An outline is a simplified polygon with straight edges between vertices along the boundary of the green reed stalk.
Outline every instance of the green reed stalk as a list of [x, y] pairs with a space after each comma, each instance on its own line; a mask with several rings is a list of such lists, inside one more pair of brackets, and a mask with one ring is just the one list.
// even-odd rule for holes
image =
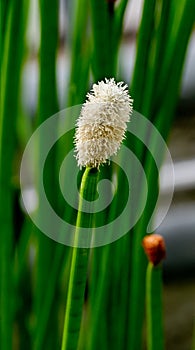
[[[157, 85], [156, 94], [155, 98], [154, 105], [156, 109], [164, 102], [162, 97], [164, 93], [167, 94], [167, 87], [170, 93], [175, 91], [178, 95], [178, 77], [180, 81], [185, 54], [191, 31], [193, 27], [195, 18], [194, 14], [195, 8], [195, 4], [193, 0], [182, 0], [178, 6], [178, 2], [173, 2], [170, 10], [173, 16], [170, 19], [171, 23], [169, 23], [169, 37], [167, 37], [167, 45], [159, 75], [158, 80], [159, 84]], [[168, 82], [174, 85], [172, 73], [177, 71], [176, 80], [177, 86], [174, 90], [173, 86], [170, 91], [170, 88]], [[172, 79], [169, 79], [171, 75]]]
[[[45, 294], [45, 299], [43, 300], [41, 313], [39, 317], [36, 334], [36, 337], [34, 347], [36, 349], [42, 349], [44, 345], [45, 337], [47, 336], [47, 332], [48, 324], [50, 324], [51, 323], [52, 311], [53, 304], [55, 304], [55, 299], [56, 293], [57, 283], [59, 280], [59, 276], [65, 263], [64, 260], [64, 254], [66, 263], [69, 257], [68, 251], [65, 251], [64, 247], [63, 246], [61, 247], [57, 247], [54, 258], [54, 262], [52, 267], [51, 267], [49, 279], [49, 288], [46, 289]], [[56, 338], [58, 335], [58, 333], [56, 333]], [[57, 305], [56, 308], [57, 310]]]
[[154, 27], [154, 15], [156, 0], [145, 0], [143, 10], [141, 24], [139, 30], [138, 38], [137, 43], [137, 48], [135, 65], [131, 87], [131, 93], [134, 99], [134, 109], [141, 112], [143, 96], [144, 96], [144, 90], [146, 78], [146, 74], [148, 65], [149, 50], [151, 43]]
[[[58, 11], [59, 1], [56, 0], [51, 3], [45, 0], [40, 0], [41, 33], [40, 62], [40, 77], [39, 96], [38, 125], [57, 112], [58, 106], [56, 84], [56, 58], [58, 43]], [[38, 234], [38, 247], [37, 268], [35, 296], [34, 300], [35, 304], [36, 324], [34, 339], [34, 350], [42, 349], [42, 345], [38, 346], [39, 343], [37, 337], [38, 330], [41, 325], [39, 324], [40, 316], [42, 312], [42, 304], [45, 299], [46, 290], [50, 288], [50, 281], [49, 277], [52, 264], [53, 257], [57, 248], [57, 244], [42, 233], [37, 230]], [[45, 190], [51, 198], [54, 205], [57, 205], [57, 197], [55, 192], [53, 189], [56, 187], [57, 177], [55, 170], [56, 158], [56, 153], [54, 150], [50, 159], [50, 166], [48, 168], [45, 185]], [[55, 348], [58, 342], [57, 335], [57, 323], [55, 319], [57, 312], [56, 304], [52, 311], [53, 315], [52, 320], [47, 326], [47, 335], [44, 340], [44, 346], [48, 348]], [[48, 136], [44, 134], [39, 143], [40, 152], [37, 157], [41, 157], [41, 150], [44, 145], [44, 138]], [[42, 204], [40, 201], [39, 216], [44, 215], [44, 208], [42, 208]], [[56, 130], [52, 130], [53, 133], [57, 132], [57, 124], [56, 126]], [[38, 183], [42, 180], [38, 178]]]
[[[129, 277], [129, 296], [128, 305], [129, 309], [127, 332], [126, 336], [127, 348], [137, 350], [141, 350], [142, 338], [142, 326], [144, 314], [144, 281], [146, 266], [146, 259], [141, 246], [142, 237], [145, 231], [142, 232], [138, 229], [139, 221], [130, 233], [130, 249], [128, 266], [130, 266]], [[144, 97], [147, 72], [149, 61], [149, 52], [154, 30], [154, 24], [156, 0], [146, 0], [144, 4], [141, 22], [138, 35], [136, 59], [131, 87], [131, 93], [134, 99], [134, 108], [141, 112], [142, 108], [142, 102]], [[127, 141], [133, 143], [133, 148], [136, 155], [141, 162], [144, 149], [144, 145], [130, 136]], [[142, 200], [140, 191], [140, 199], [139, 197], [138, 202]], [[148, 212], [145, 208], [144, 215]], [[130, 148], [132, 147], [129, 143]]]
[[20, 74], [23, 52], [23, 37], [25, 25], [25, 19], [28, 3], [21, 0], [16, 0], [11, 5], [7, 14], [6, 33], [4, 40], [4, 50], [2, 58], [1, 85], [1, 108], [0, 137], [0, 181], [1, 203], [3, 203], [0, 210], [1, 233], [0, 238], [0, 273], [1, 277], [0, 296], [0, 306], [2, 318], [2, 322], [0, 322], [0, 341], [2, 348], [8, 350], [12, 348], [13, 312], [13, 282], [12, 278], [13, 268], [13, 241], [14, 237], [13, 216], [13, 198], [12, 175], [13, 157], [14, 159], [16, 140], [16, 130], [18, 103], [20, 80]]
[[[118, 249], [118, 244], [112, 244], [112, 246], [95, 248], [92, 250], [91, 269], [89, 287], [89, 312], [90, 314], [88, 327], [91, 329], [90, 334], [89, 349], [99, 349], [97, 348], [106, 349], [112, 344], [107, 340], [113, 338], [108, 326], [107, 313], [107, 307], [114, 308], [114, 300], [117, 293], [117, 289], [112, 288], [114, 281], [119, 279], [114, 275], [119, 268], [117, 257], [114, 259], [115, 263], [113, 266], [113, 256]], [[117, 69], [118, 50], [122, 32], [124, 14], [127, 4], [127, 0], [122, 0], [118, 5], [111, 4], [110, 7], [107, 1], [98, 1], [91, 0], [91, 10], [93, 43], [92, 69], [95, 81], [110, 77], [115, 77]], [[101, 171], [105, 178], [111, 179], [112, 175], [112, 167], [105, 166]], [[110, 215], [106, 209], [98, 221], [98, 226], [101, 221], [103, 225], [110, 220]], [[87, 337], [88, 331], [86, 327], [85, 333]], [[112, 317], [115, 313], [113, 309]], [[113, 298], [110, 298], [110, 292]], [[108, 235], [113, 233], [107, 232]], [[110, 266], [111, 268], [104, 266]]]
[[[88, 11], [86, 11], [88, 0], [77, 0], [74, 7], [73, 26], [73, 30], [71, 34], [71, 61], [70, 78], [68, 94], [68, 106], [83, 102], [84, 97], [88, 88], [89, 63], [90, 53], [89, 55], [90, 46], [88, 42], [87, 31], [87, 25]], [[37, 321], [37, 333], [35, 343], [35, 348], [40, 349], [43, 347], [44, 341], [46, 335], [52, 308], [55, 299], [57, 284], [59, 280], [59, 276], [63, 270], [67, 260], [71, 258], [71, 247], [57, 246], [53, 257], [51, 269], [50, 271], [49, 286], [45, 292], [44, 300], [43, 301], [40, 315]], [[66, 144], [62, 143], [58, 148], [58, 157], [63, 154], [64, 158], [65, 147], [72, 143], [72, 134]], [[73, 215], [65, 207], [65, 217]], [[57, 204], [64, 207], [63, 201]]]
[[[153, 160], [150, 155], [149, 162], [145, 164], [145, 173], [147, 177], [148, 183], [148, 188], [153, 190], [148, 190], [148, 195], [147, 202], [142, 215], [140, 219], [132, 231], [131, 244], [132, 248], [131, 250], [130, 263], [131, 267], [129, 281], [130, 279], [129, 302], [129, 328], [127, 336], [129, 347], [134, 345], [134, 349], [141, 349], [142, 339], [142, 330], [144, 314], [145, 294], [145, 278], [147, 263], [147, 261], [141, 245], [142, 239], [146, 233], [146, 229], [154, 208], [154, 204], [156, 201], [158, 190], [158, 186], [157, 182], [158, 174]], [[140, 196], [139, 200], [141, 201], [142, 197]]]
[[163, 350], [164, 348], [163, 319], [162, 314], [162, 261], [166, 255], [166, 246], [163, 237], [157, 234], [148, 235], [143, 239], [142, 244], [149, 261], [146, 274], [146, 309], [147, 343], [147, 350], [154, 350], [156, 349]]
[[[155, 111], [155, 117], [154, 123], [164, 138], [166, 139], [169, 131], [172, 124], [174, 113], [176, 107], [181, 79], [181, 75], [185, 58], [187, 47], [194, 23], [195, 17], [194, 15], [195, 11], [195, 2], [190, 0], [191, 1], [186, 1], [179, 23], [178, 32], [175, 38], [171, 38], [169, 43], [171, 51], [167, 52], [167, 60], [169, 60], [169, 65], [166, 72], [166, 81], [167, 85], [163, 96], [159, 94], [155, 99], [153, 107]], [[163, 87], [165, 77], [162, 75], [162, 85]], [[163, 123], [163, 120], [168, 114], [166, 123]], [[169, 79], [170, 73], [171, 72], [172, 79]], [[177, 59], [174, 58], [177, 54]], [[159, 100], [156, 100], [158, 96]]]
[[147, 338], [147, 350], [163, 350], [164, 348], [163, 322], [162, 321], [162, 265], [155, 266], [150, 261], [147, 268], [146, 279], [146, 316]]
[[99, 0], [101, 1], [90, 0], [91, 8], [92, 27], [93, 41], [92, 43], [93, 45], [92, 68], [95, 81], [115, 76], [117, 67], [118, 49], [122, 31], [123, 17], [127, 2], [126, 0], [121, 2], [118, 7], [115, 8], [113, 3], [113, 8], [109, 7], [109, 1]]
[[95, 80], [100, 80], [106, 77], [108, 78], [113, 76], [115, 71], [116, 61], [116, 55], [113, 51], [113, 14], [109, 14], [108, 9], [108, 3], [105, 1], [99, 0], [101, 1], [90, 0], [91, 8], [92, 27], [93, 35], [93, 46], [92, 67]]
[[19, 285], [22, 274], [25, 267], [26, 262], [30, 246], [30, 244], [32, 236], [32, 223], [28, 221], [30, 220], [25, 220], [21, 230], [21, 234], [17, 244], [15, 255], [15, 274], [14, 278], [16, 287], [20, 286]]
[[154, 31], [152, 35], [150, 50], [148, 50], [148, 66], [146, 71], [146, 75], [144, 83], [144, 93], [140, 111], [151, 120], [155, 116], [151, 115], [151, 111], [155, 98], [157, 86], [159, 85], [159, 75], [161, 70], [163, 58], [166, 53], [166, 44], [169, 33], [167, 23], [170, 17], [170, 8], [171, 4], [169, 0], [161, 0], [156, 3], [155, 11], [154, 26]]
[[129, 242], [129, 236], [126, 236], [118, 241], [111, 244], [107, 247], [101, 247], [102, 253], [102, 258], [99, 262], [100, 266], [100, 275], [93, 289], [97, 288], [94, 296], [95, 304], [89, 306], [89, 312], [91, 312], [91, 316], [89, 321], [90, 333], [90, 342], [89, 349], [97, 350], [101, 348], [105, 350], [109, 348], [116, 349], [126, 349], [125, 331], [127, 326], [127, 302], [129, 294], [128, 293], [128, 276], [129, 270], [126, 263], [127, 261]]
[[[151, 101], [147, 101], [147, 107], [143, 106], [147, 109], [149, 119], [152, 119], [157, 128], [166, 140], [172, 123], [175, 108], [178, 96], [178, 91], [185, 54], [193, 22], [194, 14], [194, 3], [186, 1], [183, 13], [176, 7], [172, 7], [172, 11], [166, 15], [169, 19], [169, 32], [174, 31], [175, 23], [171, 14], [173, 13], [178, 22], [178, 32], [174, 32], [174, 36], [170, 35], [165, 36], [166, 42], [162, 44], [164, 48], [163, 70], [163, 74], [155, 77], [149, 81], [152, 85], [149, 90], [154, 91], [154, 95], [150, 94]], [[129, 308], [130, 318], [130, 327], [128, 344], [129, 348], [137, 349], [141, 349], [141, 336], [142, 330], [140, 324], [142, 323], [143, 315], [145, 294], [143, 284], [146, 268], [146, 261], [141, 246], [141, 242], [146, 230], [156, 199], [154, 188], [157, 190], [157, 178], [158, 174], [155, 173], [155, 167], [149, 153], [144, 150], [144, 145], [138, 144], [136, 151], [139, 157], [141, 157], [149, 181], [148, 188], [152, 188], [147, 206], [144, 211], [144, 215], [133, 230], [132, 252], [131, 269], [131, 280]], [[156, 57], [153, 64], [158, 65], [156, 61], [158, 54], [161, 50], [157, 43], [160, 42], [160, 38], [164, 31], [162, 27], [166, 25], [166, 21], [162, 19], [163, 23], [161, 23], [156, 38]], [[158, 95], [157, 101], [157, 93], [162, 87], [166, 80], [166, 86], [162, 92], [162, 96]], [[136, 87], [134, 98], [136, 101], [139, 91]], [[145, 68], [147, 76], [147, 69], [151, 70], [151, 66]], [[164, 67], [164, 59], [166, 63], [166, 70]], [[139, 66], [134, 68], [139, 72]], [[178, 16], [181, 16], [181, 20], [178, 21]], [[174, 52], [177, 59], [171, 54]], [[146, 95], [149, 100], [148, 92], [147, 90]], [[142, 101], [146, 101], [144, 96]], [[155, 139], [150, 141], [155, 143]], [[170, 71], [172, 77], [170, 80]], [[179, 43], [181, 43], [181, 47], [179, 47]], [[147, 88], [147, 80], [145, 83]], [[156, 185], [154, 186], [155, 181]]]
[[88, 19], [89, 15], [88, 10], [88, 0], [77, 0], [74, 2], [73, 25], [73, 30], [71, 34], [71, 58], [70, 79], [68, 93], [68, 98], [67, 105], [72, 106], [78, 104], [83, 103], [88, 89], [89, 73], [89, 68], [91, 48], [91, 44], [88, 35]]
[[[128, 270], [127, 258], [129, 251], [129, 235], [127, 235], [116, 242], [99, 248], [96, 248], [92, 257], [92, 263], [91, 280], [89, 284], [90, 292], [89, 298], [91, 303], [89, 310], [91, 314], [90, 321], [90, 342], [89, 349], [107, 349], [109, 343], [109, 347], [113, 349], [122, 349], [125, 344], [124, 334], [126, 325], [126, 305], [128, 290]], [[123, 190], [125, 187], [125, 182], [120, 173], [118, 174], [118, 184], [119, 188], [115, 194], [116, 196], [111, 203], [108, 214], [108, 221], [109, 223], [113, 221], [116, 213], [118, 213], [120, 206], [123, 208], [124, 194], [119, 184], [123, 184]], [[112, 238], [113, 233], [110, 230], [105, 233]], [[108, 309], [110, 310], [108, 314]]]
[[[88, 6], [88, 0], [76, 0], [74, 3], [74, 11], [72, 21], [73, 25], [72, 26], [73, 29], [71, 33], [71, 58], [70, 77], [67, 101], [67, 105], [71, 106], [82, 103], [88, 89], [90, 54], [91, 46], [89, 40], [87, 31], [88, 27], [88, 11], [86, 10]], [[50, 287], [47, 292], [44, 300], [40, 324], [37, 335], [37, 342], [43, 345], [43, 336], [46, 330], [46, 326], [49, 321], [50, 310], [55, 296], [55, 291], [59, 276], [71, 258], [72, 254], [72, 249], [69, 247], [58, 247], [52, 265], [50, 280]], [[58, 158], [62, 155], [64, 156], [65, 148], [72, 144], [72, 134], [70, 134], [70, 139], [67, 140], [66, 144], [62, 143], [58, 148]], [[66, 207], [65, 210], [65, 220], [73, 215], [71, 210]], [[60, 206], [64, 206], [63, 201], [60, 202]]]
[[7, 20], [9, 16], [8, 15], [10, 11], [9, 7], [10, 3], [10, 0], [6, 1], [1, 1], [0, 4], [0, 12], [1, 16], [0, 27], [0, 63], [0, 72], [2, 68], [3, 53], [4, 51], [4, 44], [6, 35], [7, 25]]
[[[82, 313], [84, 302], [84, 296], [86, 285], [88, 265], [89, 255], [89, 248], [80, 248], [74, 247], [73, 250], [71, 266], [67, 300], [65, 315], [63, 337], [61, 350], [76, 350], [77, 348], [79, 337]], [[75, 247], [78, 243], [80, 234], [80, 227], [88, 227], [85, 229], [92, 227], [93, 223], [93, 215], [87, 216], [83, 210], [83, 203], [82, 198], [93, 201], [96, 195], [96, 189], [98, 177], [98, 170], [94, 168], [87, 167], [83, 175], [81, 183], [80, 192], [80, 198], [79, 207], [76, 225], [75, 240]], [[90, 247], [90, 241], [89, 244]]]

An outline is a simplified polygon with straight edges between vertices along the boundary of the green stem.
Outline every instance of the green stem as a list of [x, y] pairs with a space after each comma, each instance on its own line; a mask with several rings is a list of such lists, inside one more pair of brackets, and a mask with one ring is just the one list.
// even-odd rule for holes
[[[109, 20], [108, 13], [108, 9], [106, 1], [102, 0], [98, 1], [94, 0], [91, 0], [91, 14], [92, 22], [93, 44], [93, 49], [92, 66], [95, 80], [99, 80], [103, 79], [107, 76], [108, 72], [112, 71], [111, 66], [113, 63], [113, 58], [111, 54], [111, 60], [109, 55], [110, 47], [110, 43], [108, 37], [108, 26]], [[112, 76], [112, 72], [110, 73]]]
[[160, 266], [155, 267], [150, 261], [147, 268], [146, 279], [146, 316], [147, 338], [147, 350], [163, 350], [164, 348], [163, 324], [162, 319], [162, 267]]
[[[129, 307], [129, 322], [128, 343], [129, 349], [134, 348], [132, 349], [138, 350], [141, 348], [142, 338], [142, 330], [144, 314], [145, 290], [145, 276], [147, 263], [145, 255], [143, 251], [141, 243], [143, 238], [146, 233], [146, 229], [154, 208], [154, 204], [156, 201], [158, 190], [158, 185], [157, 183], [158, 175], [154, 161], [149, 152], [148, 153], [147, 161], [145, 165], [145, 173], [147, 177], [148, 183], [148, 195], [147, 202], [142, 215], [132, 232], [132, 253], [130, 259], [130, 263], [131, 267], [130, 272], [130, 284]], [[142, 200], [141, 195], [139, 198], [140, 202]]]
[[[40, 0], [40, 15], [41, 35], [40, 58], [40, 75], [39, 98], [39, 111], [37, 124], [40, 124], [57, 112], [58, 108], [56, 81], [56, 59], [58, 43], [58, 11], [59, 1], [57, 0], [51, 2], [51, 3], [46, 0]], [[42, 326], [40, 323], [42, 311], [42, 305], [45, 298], [46, 291], [50, 289], [50, 270], [52, 266], [54, 257], [58, 247], [57, 243], [51, 240], [37, 229], [38, 237], [37, 272], [36, 277], [36, 285], [34, 301], [35, 314], [36, 316], [35, 331], [33, 335], [33, 348], [37, 350], [42, 349], [42, 344], [39, 348], [39, 342], [37, 338], [40, 327], [42, 330]], [[49, 160], [49, 164], [47, 174], [45, 177], [45, 190], [55, 207], [57, 204], [57, 197], [54, 188], [56, 188], [57, 178], [55, 164], [56, 166], [56, 149], [55, 147]], [[55, 348], [59, 345], [59, 341], [57, 338], [57, 308], [55, 303], [52, 310], [53, 316], [47, 326], [46, 334], [44, 340], [44, 344], [45, 348]], [[44, 140], [47, 135], [43, 135], [39, 141], [38, 164], [41, 157], [41, 151], [45, 144]], [[39, 207], [39, 212], [40, 218], [44, 213], [44, 209], [40, 200]], [[37, 172], [38, 180], [37, 178], [38, 186], [42, 179], [39, 177], [43, 175]], [[55, 128], [50, 131], [53, 133], [57, 133], [57, 124]]]
[[170, 16], [170, 7], [171, 5], [169, 0], [160, 0], [156, 5], [155, 13], [156, 11], [155, 20], [155, 30], [154, 34], [152, 38], [151, 45], [148, 56], [148, 65], [146, 73], [144, 93], [141, 109], [141, 112], [145, 115], [151, 120], [153, 116], [151, 116], [151, 107], [155, 99], [156, 90], [159, 83], [159, 73], [161, 70], [162, 61], [166, 53], [166, 44], [169, 33], [167, 27], [167, 22]]
[[112, 13], [109, 10], [108, 2], [104, 0], [90, 0], [91, 6], [92, 29], [93, 37], [93, 50], [92, 65], [94, 77], [96, 81], [100, 80], [105, 78], [114, 77], [116, 73], [117, 63], [117, 58], [119, 43], [121, 37], [122, 29], [122, 25], [124, 13], [127, 2], [123, 0], [116, 10], [114, 6]]
[[[118, 348], [120, 343], [121, 350], [124, 342], [124, 331], [126, 324], [126, 313], [127, 289], [128, 279], [126, 278], [128, 274], [128, 264], [126, 264], [129, 251], [129, 234], [118, 241], [108, 245], [101, 247], [95, 249], [92, 256], [91, 281], [89, 286], [90, 292], [90, 301], [91, 317], [89, 321], [90, 325], [90, 349], [107, 349], [107, 343], [113, 349]], [[117, 181], [119, 187], [116, 192], [111, 204], [107, 213], [107, 222], [111, 222], [115, 219], [115, 215], [123, 207], [124, 193], [126, 183], [124, 178], [119, 171]], [[114, 232], [108, 229], [106, 235], [111, 238]], [[120, 313], [121, 317], [120, 324], [116, 323]], [[107, 311], [108, 307], [110, 311], [108, 315]], [[118, 303], [119, 296], [120, 294], [120, 303]], [[101, 332], [101, 338], [99, 335]], [[98, 224], [100, 223], [98, 219]]]
[[39, 112], [38, 125], [45, 120], [53, 114], [57, 112], [58, 108], [57, 94], [56, 83], [56, 59], [58, 40], [58, 1], [56, 0], [52, 2], [52, 5], [45, 0], [40, 0], [41, 31], [41, 38], [40, 61], [40, 75], [39, 98]]
[[[76, 350], [78, 344], [80, 329], [84, 299], [84, 295], [86, 284], [88, 264], [89, 254], [89, 248], [82, 248], [74, 247], [73, 250], [70, 274], [66, 310], [65, 315], [63, 337], [61, 350]], [[92, 201], [94, 200], [96, 194], [96, 190], [98, 175], [98, 170], [93, 168], [87, 167], [83, 175], [81, 183], [80, 192], [80, 198], [79, 207], [76, 225], [75, 240], [74, 244], [76, 247], [79, 241], [80, 233], [80, 227], [87, 227], [86, 230], [92, 227], [93, 221], [93, 214], [87, 215], [83, 211], [83, 204], [82, 197]], [[89, 244], [90, 247], [90, 241]]]
[[[94, 77], [96, 81], [102, 79], [116, 76], [117, 64], [117, 57], [119, 44], [121, 36], [124, 14], [127, 3], [127, 0], [122, 0], [117, 6], [113, 6], [113, 10], [109, 11], [108, 3], [104, 0], [97, 1], [91, 0], [92, 33], [93, 35], [93, 50], [92, 65]], [[108, 297], [108, 280], [109, 269], [105, 270], [105, 266], [108, 262], [112, 267], [114, 248], [106, 247], [101, 247], [93, 250], [92, 255], [90, 290], [90, 300], [92, 319], [89, 320], [89, 326], [91, 330], [90, 335], [90, 348], [97, 348], [106, 349], [107, 347], [108, 333], [106, 313], [107, 304], [111, 301]], [[108, 212], [105, 210], [98, 222], [99, 225], [102, 221], [103, 226], [108, 221]], [[106, 178], [111, 178], [112, 169], [105, 167], [102, 170]], [[98, 327], [101, 337], [98, 336], [97, 327]], [[100, 319], [101, 317], [105, 318], [101, 323]], [[113, 234], [112, 232], [107, 232], [108, 235]], [[116, 263], [115, 267], [118, 266], [116, 258]], [[117, 243], [114, 247], [118, 247]], [[113, 270], [113, 277], [114, 275], [114, 267]]]
[[1, 1], [0, 4], [0, 12], [1, 16], [0, 21], [0, 53], [1, 51], [0, 60], [0, 72], [2, 67], [1, 67], [3, 56], [4, 48], [4, 44], [6, 35], [7, 25], [7, 21], [9, 13], [10, 0], [6, 0], [8, 1]]
[[[146, 89], [147, 82], [146, 81], [149, 63], [150, 53], [150, 47], [152, 43], [155, 21], [155, 16], [156, 0], [145, 0], [143, 10], [141, 22], [139, 30], [138, 38], [137, 43], [137, 48], [135, 64], [133, 76], [131, 87], [131, 94], [134, 99], [134, 109], [143, 114], [143, 103], [145, 94], [147, 94]], [[140, 140], [135, 140], [134, 144], [136, 156], [143, 162], [144, 153], [146, 148], [143, 144], [138, 141]], [[139, 122], [137, 122], [137, 127], [139, 127]], [[140, 129], [142, 129], [142, 125], [140, 125]]]
[[141, 24], [140, 26], [137, 47], [136, 59], [134, 71], [133, 78], [131, 86], [131, 92], [134, 99], [134, 108], [140, 112], [141, 112], [142, 102], [144, 94], [144, 88], [147, 68], [148, 62], [149, 52], [149, 48], [151, 43], [154, 26], [154, 15], [156, 0], [145, 0], [144, 5]]
[[[175, 85], [174, 82], [174, 78], [172, 74], [172, 70], [178, 72], [176, 77], [180, 77], [184, 60], [187, 45], [194, 22], [195, 16], [194, 17], [195, 9], [195, 2], [192, 0], [183, 0], [178, 4], [174, 4], [175, 6], [172, 10], [174, 13], [175, 18], [172, 19], [172, 26], [170, 25], [169, 37], [167, 38], [167, 42], [166, 53], [163, 60], [162, 65], [158, 79], [158, 83], [156, 86], [155, 109], [158, 109], [158, 107], [163, 101], [164, 97], [164, 93], [167, 93], [167, 87], [170, 95], [170, 90], [169, 86], [170, 82]], [[171, 92], [175, 91], [172, 87]], [[174, 10], [176, 6], [177, 10]]]
[[[50, 322], [50, 316], [52, 319], [52, 305], [55, 304], [55, 295], [58, 279], [59, 281], [59, 276], [65, 264], [68, 261], [69, 257], [70, 250], [66, 249], [67, 248], [63, 246], [59, 246], [56, 250], [52, 266], [51, 268], [49, 280], [50, 284], [48, 288], [46, 289], [45, 293], [45, 297], [42, 304], [42, 308], [41, 313], [38, 320], [36, 337], [34, 347], [36, 349], [43, 349], [44, 345], [44, 341], [47, 333], [47, 329], [48, 325]], [[65, 255], [65, 260], [64, 258]]]
[[4, 48], [2, 64], [1, 85], [1, 104], [0, 137], [0, 184], [1, 200], [0, 219], [1, 226], [0, 245], [0, 273], [1, 277], [0, 298], [0, 306], [2, 318], [2, 322], [0, 322], [0, 341], [2, 348], [8, 350], [12, 348], [13, 311], [13, 282], [12, 278], [13, 270], [13, 236], [14, 232], [13, 221], [13, 198], [12, 175], [13, 158], [15, 153], [16, 133], [17, 116], [19, 92], [20, 80], [20, 74], [23, 52], [23, 37], [25, 25], [25, 19], [28, 1], [25, 5], [23, 0], [17, 0], [12, 2], [9, 7], [9, 12], [7, 16], [6, 34], [4, 42]]
[[88, 18], [89, 14], [87, 9], [89, 0], [76, 0], [74, 5], [73, 24], [73, 30], [71, 44], [71, 58], [70, 79], [68, 93], [68, 106], [72, 106], [78, 104], [83, 103], [88, 89], [89, 72], [89, 68], [91, 47], [87, 33], [88, 25]]
[[124, 16], [126, 8], [128, 1], [129, 0], [121, 0], [116, 8], [115, 13], [116, 17], [116, 21], [118, 38], [120, 38], [122, 33], [122, 29]]
[[32, 230], [32, 223], [27, 219], [26, 219], [21, 230], [20, 236], [19, 240], [17, 244], [15, 259], [15, 266], [16, 266], [14, 279], [15, 281], [15, 285], [18, 286], [20, 282], [20, 281], [23, 271], [25, 268], [26, 261], [30, 246]]
[[[182, 15], [182, 19], [178, 25], [178, 33], [174, 33], [174, 40], [167, 35], [167, 42], [164, 46], [165, 50], [164, 57], [166, 57], [166, 71], [163, 67], [163, 72], [158, 79], [158, 84], [151, 77], [154, 86], [149, 88], [155, 90], [156, 85], [159, 91], [162, 87], [163, 82], [166, 78], [166, 87], [162, 93], [160, 98], [157, 102], [157, 95], [158, 91], [154, 94], [154, 99], [151, 103], [147, 102], [148, 106], [148, 110], [152, 111], [152, 117], [157, 128], [166, 140], [173, 120], [174, 112], [178, 96], [178, 91], [186, 49], [192, 26], [194, 13], [192, 10], [192, 2], [188, 1], [185, 6], [185, 10]], [[146, 232], [146, 228], [156, 201], [157, 181], [158, 174], [155, 173], [155, 166], [152, 161], [149, 153], [143, 148], [146, 146], [137, 144], [136, 153], [142, 161], [148, 180], [149, 196], [148, 203], [143, 216], [133, 230], [132, 235], [132, 251], [130, 279], [131, 280], [129, 308], [130, 318], [130, 329], [128, 339], [128, 347], [134, 349], [140, 349], [141, 345], [140, 341], [142, 333], [140, 323], [142, 324], [145, 293], [143, 285], [146, 268], [146, 259], [141, 248], [141, 242]], [[155, 145], [156, 140], [152, 138], [151, 141], [154, 145], [154, 149], [157, 148], [158, 144]], [[176, 61], [172, 55], [173, 51], [177, 57]], [[167, 22], [162, 19], [165, 27]], [[179, 47], [181, 42], [181, 34], [183, 38], [182, 43]], [[158, 47], [156, 54], [158, 56], [159, 49]], [[131, 332], [133, 326], [135, 331]], [[159, 33], [163, 32], [162, 27]], [[159, 152], [159, 157], [163, 156]], [[171, 71], [171, 80], [169, 78]]]

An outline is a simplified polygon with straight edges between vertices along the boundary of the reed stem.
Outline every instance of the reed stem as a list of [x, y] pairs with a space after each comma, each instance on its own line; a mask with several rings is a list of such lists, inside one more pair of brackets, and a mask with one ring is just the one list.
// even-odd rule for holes
[[0, 307], [2, 318], [2, 322], [0, 322], [0, 342], [3, 349], [12, 350], [13, 311], [13, 246], [14, 236], [13, 213], [13, 186], [12, 182], [13, 160], [14, 158], [17, 134], [16, 130], [20, 81], [20, 72], [23, 54], [23, 37], [25, 25], [25, 19], [28, 1], [25, 4], [23, 0], [17, 0], [9, 4], [6, 22], [6, 33], [3, 44], [4, 51], [1, 53], [2, 57], [1, 84], [1, 109], [0, 113], [1, 117], [0, 124], [0, 186], [1, 198], [0, 219], [1, 226], [0, 243], [0, 273], [1, 277], [0, 296]]
[[[93, 201], [95, 197], [96, 193], [96, 189], [98, 176], [98, 170], [94, 168], [87, 167], [83, 175], [81, 183], [80, 192], [80, 198], [79, 207], [76, 225], [75, 240], [74, 242], [75, 246], [73, 250], [69, 282], [67, 300], [66, 310], [65, 315], [63, 337], [61, 350], [76, 350], [77, 348], [79, 337], [82, 313], [84, 302], [84, 296], [86, 285], [88, 265], [89, 255], [89, 248], [78, 248], [77, 245], [79, 241], [80, 231], [80, 227], [87, 226], [88, 230], [92, 227], [93, 223], [93, 215], [91, 214], [86, 215], [83, 211], [83, 202], [82, 198], [86, 198], [89, 200]], [[90, 247], [90, 240], [89, 242], [88, 242]]]
[[163, 332], [162, 311], [162, 265], [155, 266], [150, 261], [148, 264], [146, 276], [146, 315], [147, 337], [147, 350], [164, 350], [164, 336]]

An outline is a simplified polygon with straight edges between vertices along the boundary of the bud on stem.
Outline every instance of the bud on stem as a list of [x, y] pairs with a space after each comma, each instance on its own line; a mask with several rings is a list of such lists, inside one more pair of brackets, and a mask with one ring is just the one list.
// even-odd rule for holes
[[144, 250], [147, 256], [149, 261], [155, 266], [159, 264], [165, 257], [166, 255], [166, 251], [165, 244], [164, 240], [162, 236], [157, 234], [153, 234], [151, 235], [145, 236], [142, 243], [143, 243]]

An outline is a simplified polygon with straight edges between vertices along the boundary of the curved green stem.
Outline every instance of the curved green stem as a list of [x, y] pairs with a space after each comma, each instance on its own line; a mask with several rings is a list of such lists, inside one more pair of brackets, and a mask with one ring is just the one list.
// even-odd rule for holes
[[147, 268], [146, 279], [146, 311], [147, 333], [147, 350], [163, 350], [164, 348], [163, 326], [162, 317], [162, 268], [160, 265], [155, 267], [150, 261]]
[[[90, 215], [83, 212], [83, 198], [93, 201], [95, 197], [96, 192], [96, 188], [98, 176], [98, 170], [93, 168], [87, 167], [83, 175], [81, 183], [80, 192], [80, 198], [78, 214], [77, 219], [74, 245], [72, 257], [70, 276], [68, 290], [67, 302], [65, 315], [63, 337], [61, 350], [76, 350], [78, 344], [80, 329], [84, 300], [84, 296], [86, 284], [88, 264], [89, 254], [89, 248], [78, 248], [76, 247], [78, 243], [80, 235], [80, 227], [86, 227], [86, 230], [93, 226], [93, 216], [91, 213]], [[90, 241], [89, 244], [90, 247]]]

